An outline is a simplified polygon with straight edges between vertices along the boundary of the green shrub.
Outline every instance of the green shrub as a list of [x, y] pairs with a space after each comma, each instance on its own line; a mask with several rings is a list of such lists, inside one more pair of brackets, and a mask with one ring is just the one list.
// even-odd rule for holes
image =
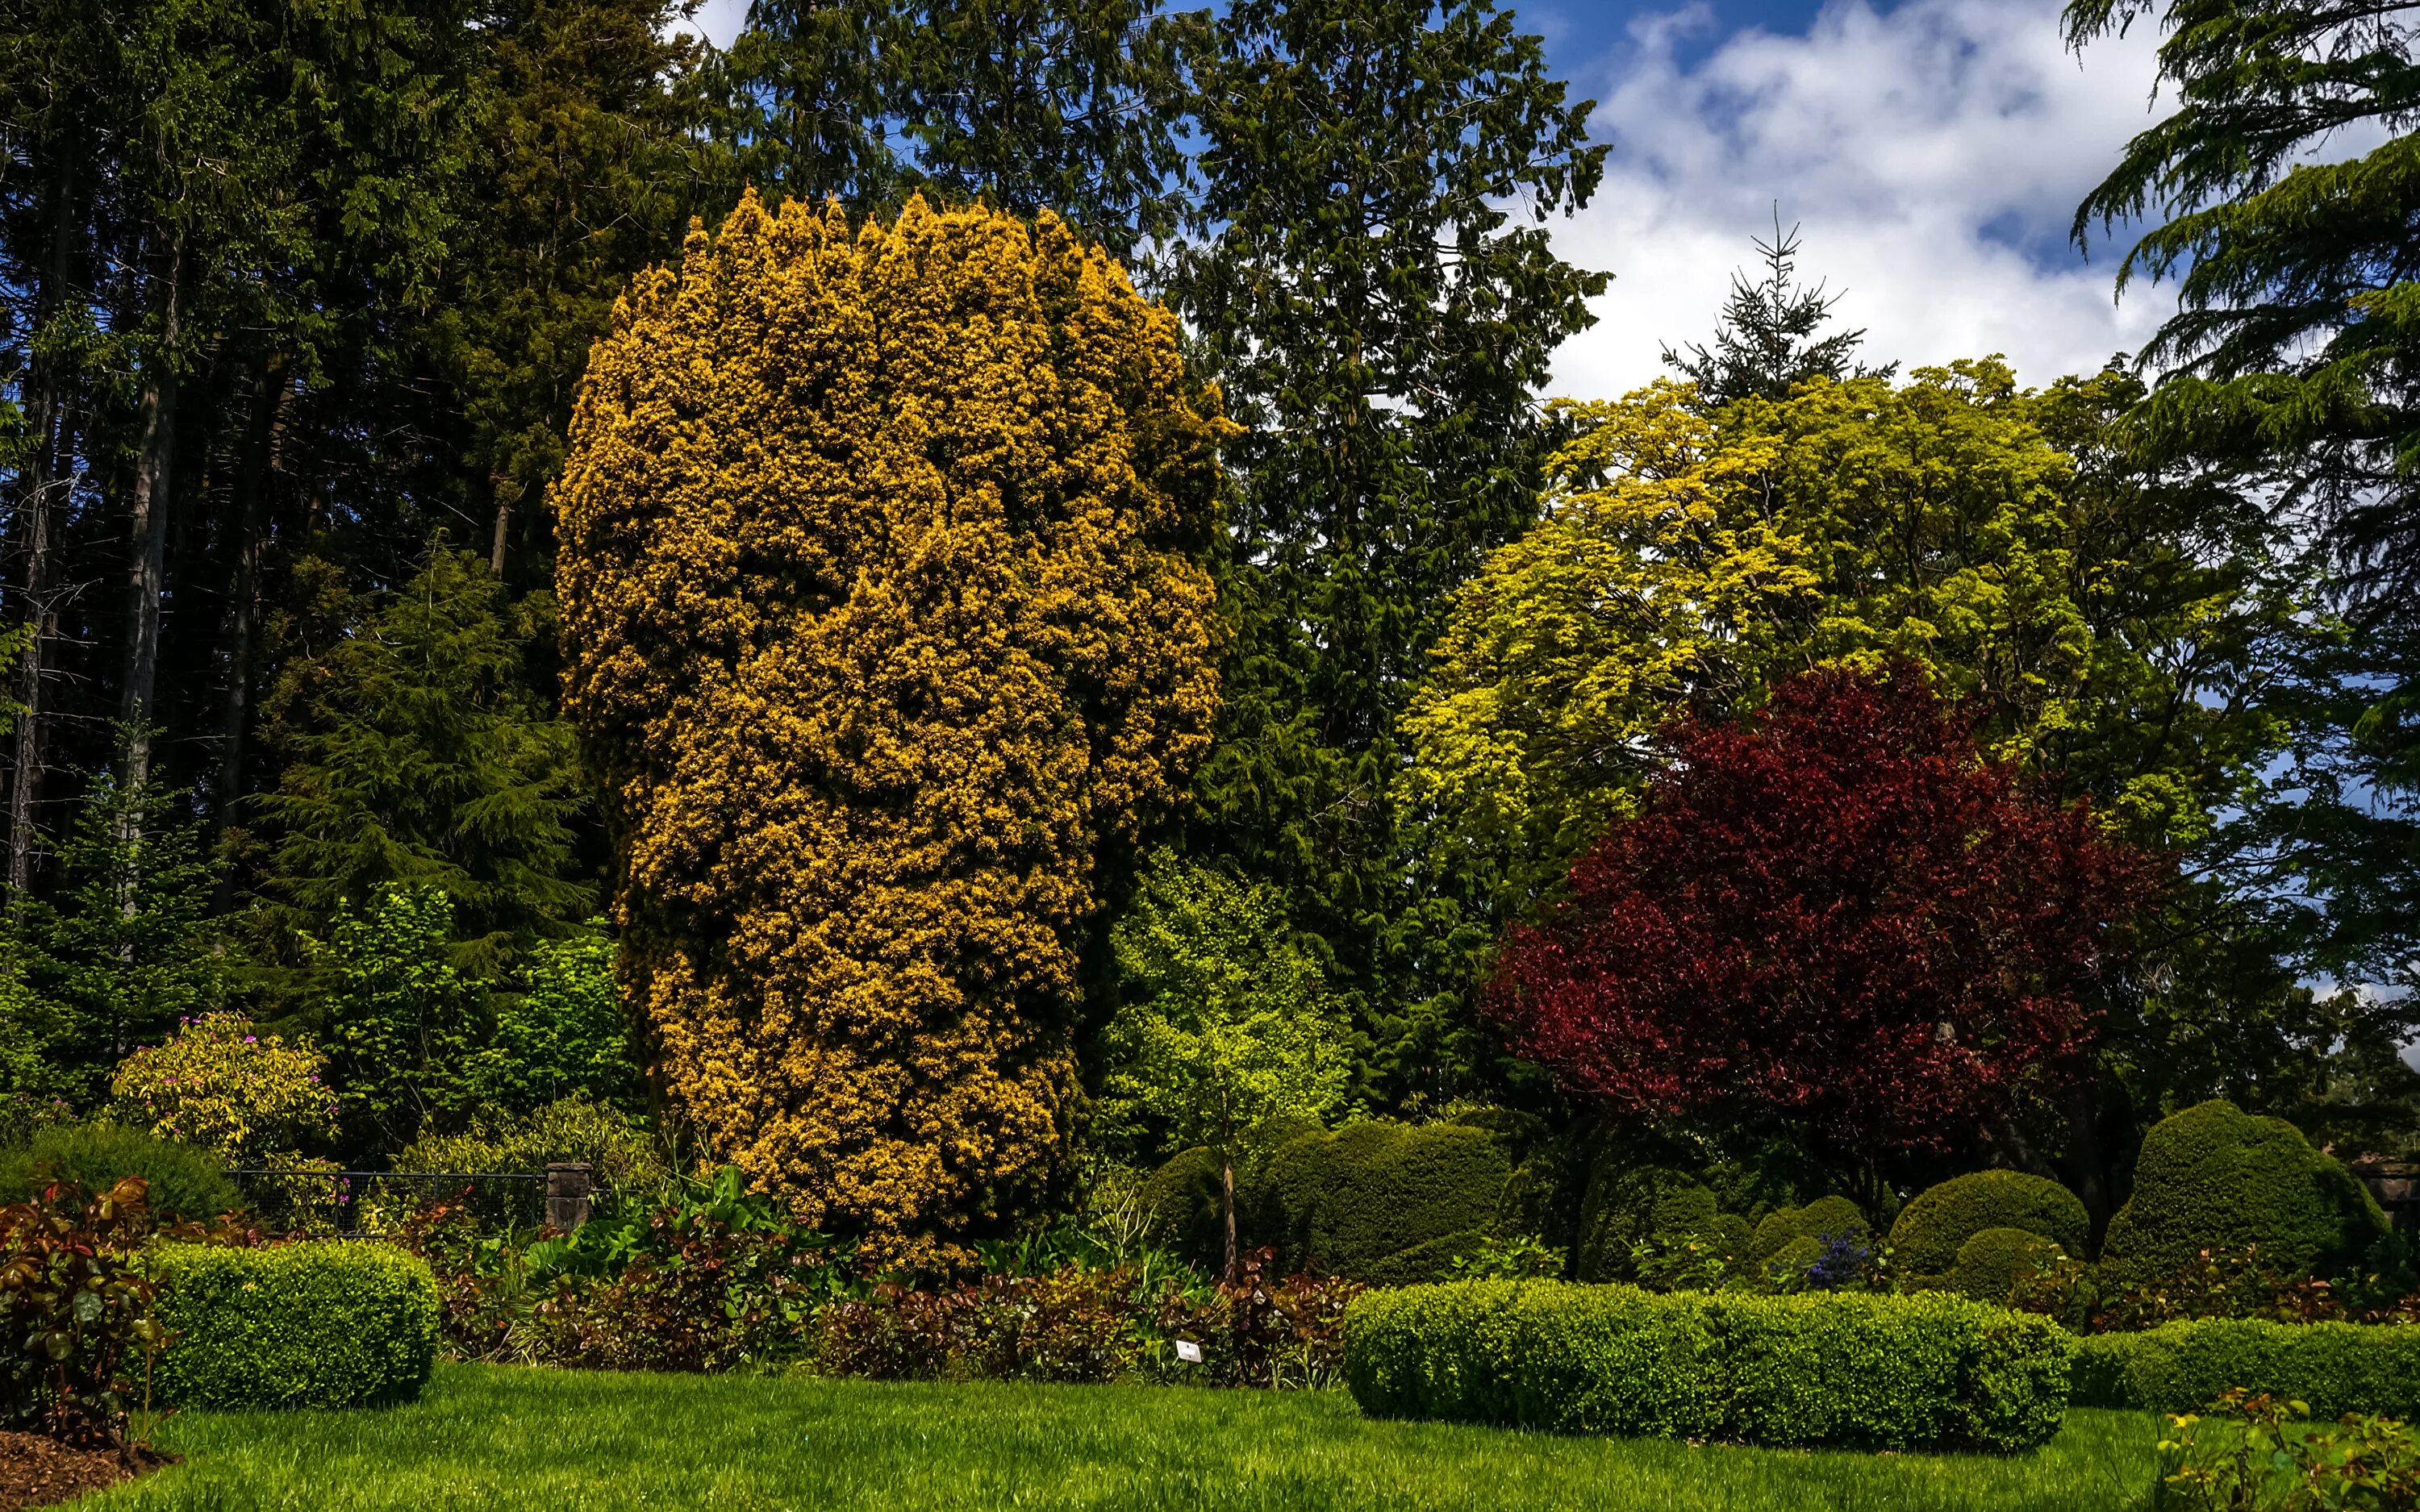
[[1989, 1170], [1957, 1177], [1927, 1189], [1908, 1203], [1891, 1227], [1888, 1242], [1896, 1263], [1909, 1275], [1934, 1276], [1947, 1272], [1966, 1242], [1987, 1228], [2020, 1229], [2054, 1242], [2071, 1257], [2084, 1257], [2089, 1239], [2090, 1220], [2081, 1201], [2061, 1184], [2041, 1177], [2008, 1170]]
[[2305, 1403], [2314, 1416], [2324, 1419], [2350, 1413], [2381, 1412], [2406, 1419], [2420, 1415], [2420, 1325], [2288, 1324], [2255, 1319], [2211, 1319], [2171, 1322], [2141, 1333], [2099, 1335], [2086, 1338], [2076, 1360], [2073, 1398], [2077, 1405], [2178, 1412], [2198, 1412], [2237, 1387]]
[[662, 1196], [673, 1184], [672, 1169], [653, 1138], [624, 1111], [606, 1103], [569, 1097], [518, 1116], [475, 1118], [468, 1133], [453, 1135], [426, 1135], [404, 1149], [393, 1162], [396, 1170], [475, 1173], [537, 1173], [555, 1161], [589, 1164], [597, 1182], [605, 1191], [646, 1198]]
[[2146, 1280], [2180, 1270], [2205, 1250], [2238, 1250], [2254, 1245], [2273, 1263], [2296, 1273], [2337, 1274], [2358, 1263], [2385, 1233], [2384, 1216], [2367, 1191], [2335, 1160], [2315, 1150], [2297, 1129], [2280, 1119], [2250, 1117], [2222, 1099], [2174, 1114], [2149, 1130], [2139, 1156], [2132, 1196], [2111, 1221], [2103, 1244], [2101, 1268], [2114, 1282]]
[[1373, 1121], [1295, 1139], [1275, 1150], [1259, 1168], [1252, 1241], [1278, 1246], [1285, 1271], [1311, 1271], [1384, 1286], [1419, 1282], [1450, 1274], [1456, 1256], [1472, 1253], [1499, 1229], [1511, 1165], [1503, 1143], [1491, 1131], [1456, 1124], [1409, 1125]]
[[140, 1177], [147, 1182], [148, 1209], [157, 1215], [210, 1220], [242, 1206], [241, 1196], [218, 1157], [208, 1150], [159, 1139], [136, 1130], [107, 1124], [57, 1124], [35, 1130], [29, 1149], [0, 1157], [0, 1203], [24, 1200], [53, 1180], [65, 1180], [93, 1191], [105, 1191], [126, 1177]]
[[1417, 1287], [1368, 1294], [1355, 1303], [1345, 1319], [1345, 1375], [1357, 1403], [1372, 1416], [1439, 1419], [1567, 1431], [1896, 1449], [1959, 1447], [2011, 1452], [2046, 1443], [2064, 1417], [2074, 1340], [2051, 1321], [1939, 1294], [1905, 1297], [1845, 1292], [1766, 1298], [1735, 1293], [1655, 1295], [1631, 1287], [1497, 1282]]
[[1582, 1281], [1638, 1280], [1634, 1257], [1640, 1247], [1658, 1255], [1678, 1251], [1694, 1240], [1733, 1257], [1739, 1252], [1737, 1223], [1725, 1225], [1714, 1192], [1693, 1175], [1676, 1168], [1657, 1165], [1621, 1165], [1608, 1160], [1597, 1164], [1583, 1200], [1574, 1274]]
[[1942, 1280], [1942, 1288], [1982, 1302], [2008, 1305], [2020, 1280], [2046, 1273], [2070, 1257], [2056, 1242], [2028, 1230], [2015, 1227], [1989, 1227], [1970, 1236], [1958, 1251]]
[[1843, 1236], [1862, 1244], [1870, 1241], [1870, 1225], [1854, 1203], [1844, 1197], [1835, 1196], [1819, 1198], [1804, 1207], [1777, 1210], [1757, 1226], [1750, 1253], [1760, 1266], [1790, 1265], [1799, 1256], [1811, 1259], [1820, 1250], [1823, 1240]]
[[330, 1241], [251, 1249], [162, 1243], [151, 1251], [155, 1274], [163, 1286], [160, 1319], [177, 1336], [160, 1369], [161, 1396], [171, 1404], [218, 1409], [336, 1407], [402, 1401], [416, 1398], [433, 1368], [439, 1326], [439, 1296], [427, 1264], [394, 1246], [375, 1242]]
[[[1181, 1151], [1141, 1180], [1137, 1196], [1146, 1235], [1194, 1265], [1214, 1271], [1223, 1264], [1223, 1234], [1221, 1165], [1214, 1151], [1199, 1147]], [[1239, 1209], [1249, 1210], [1241, 1199], [1246, 1184], [1238, 1172]]]

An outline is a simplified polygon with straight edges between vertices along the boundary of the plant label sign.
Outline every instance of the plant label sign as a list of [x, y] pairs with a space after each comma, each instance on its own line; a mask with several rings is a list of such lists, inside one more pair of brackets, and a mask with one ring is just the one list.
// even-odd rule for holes
[[1182, 1363], [1202, 1364], [1203, 1357], [1202, 1347], [1198, 1342], [1187, 1340], [1177, 1340], [1174, 1348], [1178, 1358]]

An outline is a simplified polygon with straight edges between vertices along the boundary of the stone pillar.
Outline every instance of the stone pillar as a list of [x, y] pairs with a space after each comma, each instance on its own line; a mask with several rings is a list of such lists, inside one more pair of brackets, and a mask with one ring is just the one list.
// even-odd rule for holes
[[567, 1232], [580, 1227], [589, 1218], [591, 1205], [592, 1169], [586, 1163], [550, 1163], [546, 1168], [546, 1196], [545, 1220], [548, 1227]]

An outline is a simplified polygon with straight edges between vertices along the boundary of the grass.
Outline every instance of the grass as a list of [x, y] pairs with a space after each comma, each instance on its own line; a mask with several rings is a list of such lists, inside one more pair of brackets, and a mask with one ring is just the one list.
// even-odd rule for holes
[[180, 1413], [163, 1428], [161, 1445], [189, 1457], [185, 1464], [78, 1504], [79, 1512], [264, 1512], [273, 1509], [581, 1512], [655, 1507], [715, 1509], [1159, 1509], [1309, 1512], [1352, 1509], [1637, 1509], [1640, 1512], [1967, 1509], [2111, 1512], [2145, 1503], [2158, 1426], [2150, 1415], [2077, 1410], [2052, 1445], [2021, 1458], [1787, 1452], [1548, 1436], [1459, 1426], [1369, 1422], [1342, 1393], [1249, 1393], [1171, 1388], [891, 1384], [808, 1380], [670, 1377], [448, 1366], [416, 1405], [376, 1412]]

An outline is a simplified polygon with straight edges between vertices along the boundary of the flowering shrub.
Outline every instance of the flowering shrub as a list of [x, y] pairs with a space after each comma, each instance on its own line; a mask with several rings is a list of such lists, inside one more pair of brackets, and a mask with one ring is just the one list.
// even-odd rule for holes
[[152, 1312], [156, 1293], [134, 1257], [152, 1230], [144, 1180], [131, 1177], [96, 1196], [72, 1183], [53, 1183], [29, 1201], [0, 1209], [0, 1426], [29, 1428], [79, 1443], [116, 1444], [122, 1440], [131, 1414], [148, 1413], [151, 1369], [170, 1337]]
[[241, 1014], [214, 1012], [189, 1019], [162, 1045], [138, 1049], [120, 1064], [111, 1085], [119, 1118], [162, 1138], [209, 1149], [232, 1164], [285, 1164], [296, 1158], [294, 1152], [304, 1141], [334, 1134], [335, 1102], [322, 1081], [326, 1059], [307, 1042], [256, 1035]]

